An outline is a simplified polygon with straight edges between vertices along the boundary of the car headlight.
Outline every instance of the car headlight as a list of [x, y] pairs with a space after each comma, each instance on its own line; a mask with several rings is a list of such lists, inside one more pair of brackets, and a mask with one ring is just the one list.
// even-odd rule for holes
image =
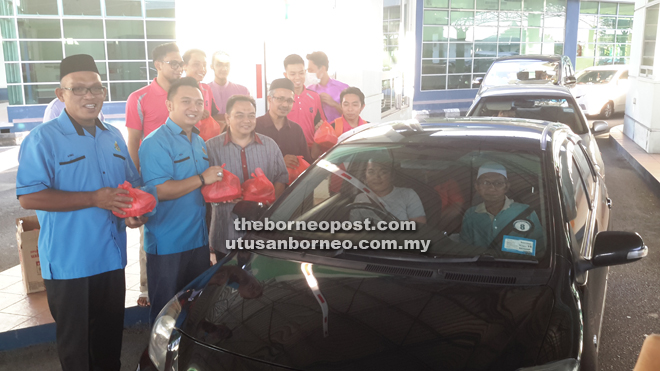
[[543, 365], [525, 368], [520, 368], [515, 371], [579, 371], [579, 362], [575, 359], [569, 358], [571, 359], [566, 359], [549, 363]]
[[[174, 349], [169, 349], [173, 331], [175, 330], [176, 321], [182, 309], [177, 295], [166, 304], [157, 317], [154, 323], [150, 336], [148, 352], [151, 360], [156, 368], [160, 371], [164, 371], [167, 358], [168, 350], [176, 350]], [[175, 344], [178, 345], [178, 339]]]

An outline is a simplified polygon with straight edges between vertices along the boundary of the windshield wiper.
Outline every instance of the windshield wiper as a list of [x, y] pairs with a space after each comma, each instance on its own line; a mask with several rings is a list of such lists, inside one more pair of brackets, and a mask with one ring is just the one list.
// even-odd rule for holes
[[536, 260], [525, 260], [515, 259], [497, 258], [489, 253], [484, 253], [473, 257], [459, 258], [438, 259], [434, 259], [431, 261], [439, 263], [463, 263], [486, 262], [498, 262], [515, 263], [536, 264], [540, 263]]

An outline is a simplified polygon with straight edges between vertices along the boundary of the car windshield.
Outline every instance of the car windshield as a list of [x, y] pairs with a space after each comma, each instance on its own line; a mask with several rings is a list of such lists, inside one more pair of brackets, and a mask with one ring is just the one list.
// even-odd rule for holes
[[537, 60], [514, 60], [508, 61], [497, 62], [492, 65], [483, 82], [483, 86], [496, 86], [516, 84], [557, 84], [558, 78], [559, 62], [553, 62]]
[[577, 76], [577, 84], [582, 85], [589, 84], [587, 85], [596, 84], [606, 84], [610, 82], [616, 73], [618, 71], [608, 70], [593, 70], [589, 71], [585, 71]]
[[484, 97], [481, 98], [472, 115], [478, 117], [507, 117], [531, 119], [562, 123], [567, 125], [577, 134], [583, 134], [589, 132], [579, 114], [579, 110], [573, 102], [563, 98], [523, 97]]
[[[311, 167], [266, 217], [275, 222], [314, 222], [320, 226], [321, 222], [360, 222], [365, 227], [360, 231], [300, 231], [298, 227], [277, 233], [273, 238], [349, 240], [356, 244], [360, 241], [397, 241], [399, 247], [411, 241], [426, 241], [430, 244], [427, 250], [341, 250], [343, 256], [357, 254], [397, 259], [468, 264], [485, 261], [495, 264], [529, 263], [524, 266], [537, 266], [547, 264], [546, 203], [540, 157], [536, 154], [513, 150], [510, 141], [502, 141], [497, 149], [493, 148], [493, 137], [477, 141], [463, 141], [452, 138], [438, 138], [438, 146], [395, 144], [388, 145], [348, 144], [338, 146]], [[374, 227], [380, 222], [393, 229], [365, 231], [367, 223]], [[409, 221], [415, 221], [415, 231], [400, 232]], [[310, 250], [306, 253], [323, 253]]]

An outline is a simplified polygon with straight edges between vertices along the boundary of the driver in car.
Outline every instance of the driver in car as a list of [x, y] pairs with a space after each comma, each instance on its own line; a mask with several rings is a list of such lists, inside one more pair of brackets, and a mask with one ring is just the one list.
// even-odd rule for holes
[[[420, 199], [416, 192], [411, 188], [395, 187], [393, 184], [393, 164], [388, 161], [382, 161], [371, 158], [368, 162], [365, 174], [365, 183], [380, 199], [384, 204], [386, 210], [400, 220], [405, 221], [409, 220], [419, 223], [426, 223], [426, 215]], [[365, 209], [356, 209], [351, 212], [351, 219], [356, 220], [365, 219], [373, 216], [373, 212]], [[371, 203], [369, 198], [366, 194], [362, 193], [357, 195], [354, 202], [359, 203]]]
[[[509, 183], [506, 169], [503, 165], [493, 162], [488, 162], [479, 167], [475, 189], [482, 198], [483, 202], [468, 209], [464, 216], [460, 236], [460, 241], [471, 245], [487, 247], [501, 234], [504, 241], [511, 237], [517, 239], [523, 238], [528, 241], [535, 241], [539, 248], [543, 247], [543, 229], [536, 213], [530, 209], [529, 205], [518, 203], [507, 197], [506, 194], [509, 189]], [[508, 251], [503, 247], [503, 251]]]

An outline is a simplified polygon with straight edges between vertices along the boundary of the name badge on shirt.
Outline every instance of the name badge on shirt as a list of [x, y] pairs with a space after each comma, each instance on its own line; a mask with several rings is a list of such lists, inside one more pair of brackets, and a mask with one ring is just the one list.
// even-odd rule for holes
[[503, 239], [502, 246], [502, 251], [507, 252], [525, 255], [535, 256], [536, 248], [536, 240], [519, 237], [505, 235]]

